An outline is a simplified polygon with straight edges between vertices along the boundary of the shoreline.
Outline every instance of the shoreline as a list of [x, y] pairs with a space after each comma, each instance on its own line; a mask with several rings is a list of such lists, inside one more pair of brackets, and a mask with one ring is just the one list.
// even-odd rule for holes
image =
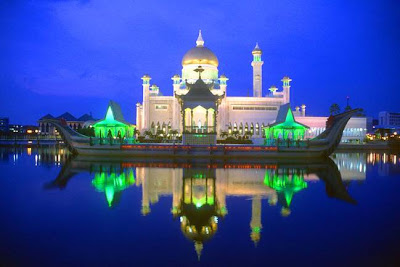
[[[335, 152], [352, 152], [357, 151], [355, 152], [369, 151], [380, 150], [378, 151], [397, 150], [392, 148], [387, 144], [370, 144], [339, 144]], [[62, 142], [49, 141], [45, 142], [41, 141], [38, 145], [35, 139], [28, 143], [28, 141], [15, 143], [14, 140], [0, 140], [0, 147], [51, 147], [55, 146], [62, 147], [66, 147], [66, 145]]]

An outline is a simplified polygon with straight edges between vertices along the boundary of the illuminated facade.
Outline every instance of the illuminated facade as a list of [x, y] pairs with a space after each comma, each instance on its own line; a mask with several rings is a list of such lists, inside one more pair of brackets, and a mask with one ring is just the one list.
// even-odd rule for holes
[[84, 114], [78, 118], [74, 116], [68, 112], [66, 112], [57, 117], [52, 116], [54, 115], [48, 114], [40, 118], [38, 122], [39, 126], [39, 130], [41, 135], [55, 135], [57, 131], [56, 130], [54, 126], [50, 123], [45, 120], [51, 119], [64, 120], [69, 127], [74, 130], [78, 130], [83, 128], [87, 128], [94, 124], [97, 119], [93, 118], [91, 114]]
[[[253, 70], [253, 95], [249, 97], [237, 97], [229, 96], [227, 89], [228, 78], [224, 75], [219, 75], [218, 67], [219, 63], [217, 58], [211, 50], [204, 46], [204, 41], [200, 31], [195, 47], [189, 50], [182, 59], [182, 69], [181, 76], [177, 74], [172, 77], [173, 95], [169, 96], [162, 95], [158, 86], [150, 84], [151, 76], [143, 75], [143, 101], [136, 104], [136, 124], [139, 132], [150, 131], [154, 134], [161, 129], [166, 135], [172, 130], [184, 133], [188, 114], [182, 115], [185, 111], [181, 107], [178, 96], [188, 94], [191, 85], [195, 84], [199, 76], [196, 70], [200, 67], [203, 71], [201, 75], [202, 81], [207, 84], [211, 93], [221, 98], [218, 107], [217, 112], [208, 114], [212, 118], [216, 117], [216, 133], [218, 138], [224, 132], [229, 134], [236, 131], [241, 135], [248, 135], [254, 138], [261, 138], [263, 134], [262, 128], [275, 122], [280, 106], [290, 103], [291, 78], [285, 76], [282, 80], [282, 90], [272, 85], [267, 92], [263, 92], [262, 59], [262, 51], [257, 43], [252, 52], [253, 59], [251, 63]], [[325, 127], [327, 117], [306, 117], [306, 108], [304, 104], [295, 109], [293, 113], [298, 122], [310, 126], [310, 128], [305, 137], [314, 137], [316, 132]], [[366, 118], [360, 118], [356, 123], [350, 121], [350, 125], [355, 124], [354, 128], [358, 131], [350, 131], [348, 136], [360, 141], [364, 139], [366, 130]], [[206, 124], [207, 116], [196, 117], [194, 113], [194, 124], [209, 127]], [[312, 118], [321, 118], [316, 126], [311, 127], [308, 123], [316, 120]]]

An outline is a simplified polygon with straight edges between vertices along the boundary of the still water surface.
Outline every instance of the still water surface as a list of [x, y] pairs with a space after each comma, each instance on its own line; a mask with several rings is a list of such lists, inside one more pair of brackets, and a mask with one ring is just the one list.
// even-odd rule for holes
[[9, 149], [1, 148], [0, 153], [0, 265], [11, 266], [185, 266], [194, 265], [215, 266], [396, 266], [400, 266], [400, 168], [399, 155], [391, 153], [351, 153], [334, 155], [331, 160], [319, 162], [229, 162], [157, 161], [73, 158], [63, 149], [39, 149], [29, 148]]

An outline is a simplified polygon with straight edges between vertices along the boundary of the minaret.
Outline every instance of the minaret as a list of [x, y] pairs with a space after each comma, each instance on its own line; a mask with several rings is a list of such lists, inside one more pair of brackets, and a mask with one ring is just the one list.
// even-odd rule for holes
[[256, 45], [252, 52], [253, 56], [253, 60], [251, 64], [253, 68], [253, 97], [262, 97], [262, 66], [264, 62], [261, 59], [262, 51], [259, 47], [257, 42]]
[[[173, 118], [172, 123], [172, 129], [174, 130], [178, 130], [180, 125], [180, 110], [178, 100], [175, 96], [173, 99], [172, 110], [172, 114]], [[180, 77], [178, 74], [176, 74], [171, 78], [173, 82], [173, 92], [174, 96], [180, 89], [181, 78]]]
[[217, 131], [218, 133], [225, 130], [226, 128], [227, 120], [226, 93], [227, 84], [227, 80], [230, 80], [223, 74], [222, 74], [219, 79], [220, 83], [220, 91], [224, 93], [225, 93], [225, 95], [221, 101], [220, 106], [219, 104], [218, 110], [219, 120], [217, 124]]
[[281, 80], [283, 83], [284, 102], [284, 104], [289, 103], [290, 103], [290, 82], [293, 80], [288, 77], [289, 76], [284, 76], [282, 80]]
[[301, 114], [304, 118], [306, 115], [306, 106], [307, 105], [303, 104], [301, 106]]
[[259, 196], [254, 196], [252, 200], [252, 218], [250, 223], [251, 231], [251, 232], [250, 236], [255, 245], [255, 247], [260, 239], [260, 234], [262, 226], [261, 221], [261, 197]]
[[149, 93], [150, 83], [151, 77], [150, 76], [146, 74], [141, 78], [143, 81], [143, 111], [142, 109], [143, 113], [142, 123], [143, 129], [149, 129], [150, 124], [149, 119], [150, 121], [150, 114], [149, 103], [150, 91]]
[[179, 75], [177, 74], [176, 74], [171, 78], [173, 81], [173, 88], [174, 94], [178, 89], [179, 91], [180, 85], [180, 83], [181, 79]]
[[225, 94], [226, 97], [227, 80], [230, 80], [223, 74], [222, 74], [219, 79], [220, 81], [220, 86], [221, 92], [222, 90]]
[[149, 176], [149, 172], [148, 168], [142, 168], [143, 170], [141, 180], [142, 178], [142, 204], [141, 213], [144, 217], [145, 216], [150, 213], [150, 209], [149, 192], [149, 182], [150, 177]]
[[136, 128], [141, 131], [142, 129], [142, 109], [141, 111], [142, 105], [139, 103], [137, 103], [136, 106]]
[[277, 90], [279, 89], [274, 85], [273, 85], [269, 88], [269, 92], [270, 91], [272, 95], [275, 95]]

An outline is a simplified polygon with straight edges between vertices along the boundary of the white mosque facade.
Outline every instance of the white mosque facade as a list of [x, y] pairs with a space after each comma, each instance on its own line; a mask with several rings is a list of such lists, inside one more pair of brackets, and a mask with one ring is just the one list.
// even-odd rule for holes
[[[173, 89], [173, 96], [163, 96], [156, 85], [150, 83], [151, 78], [148, 74], [143, 76], [143, 102], [136, 105], [136, 127], [142, 133], [147, 130], [154, 133], [158, 130], [176, 130], [181, 134], [184, 130], [183, 113], [177, 96], [187, 94], [188, 90], [187, 83], [192, 84], [199, 78], [199, 73], [195, 69], [202, 68], [201, 79], [207, 84], [212, 84], [211, 89], [212, 94], [222, 96], [215, 117], [200, 106], [192, 111], [185, 120], [189, 120], [197, 125], [208, 126], [215, 118], [217, 139], [224, 132], [230, 134], [233, 130], [241, 135], [248, 133], [255, 139], [262, 137], [262, 128], [275, 121], [280, 106], [290, 102], [291, 79], [286, 76], [282, 78], [282, 89], [271, 86], [267, 93], [263, 96], [262, 61], [262, 51], [257, 44], [252, 52], [253, 58], [251, 65], [253, 69], [253, 95], [249, 97], [230, 96], [227, 87], [228, 78], [224, 75], [219, 75], [218, 68], [219, 63], [216, 56], [211, 50], [204, 46], [204, 41], [200, 31], [195, 47], [189, 50], [182, 59], [182, 76], [176, 74], [172, 77]], [[293, 111], [297, 121], [310, 127], [306, 134], [306, 138], [311, 138], [324, 131], [327, 117], [310, 117], [306, 115], [306, 105], [302, 104]], [[344, 132], [342, 141], [346, 142], [353, 141], [363, 141], [366, 133], [366, 118], [358, 117], [350, 120]]]

